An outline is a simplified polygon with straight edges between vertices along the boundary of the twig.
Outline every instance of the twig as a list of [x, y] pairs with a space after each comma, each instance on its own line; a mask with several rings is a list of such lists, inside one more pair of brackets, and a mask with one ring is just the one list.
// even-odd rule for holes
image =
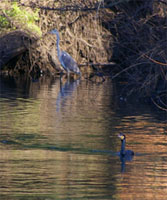
[[153, 99], [154, 98], [151, 98], [152, 102], [160, 109], [167, 112], [167, 109], [162, 107], [156, 103]]
[[85, 40], [82, 38], [77, 38], [78, 40], [84, 43], [88, 46], [92, 48], [94, 47], [94, 46], [90, 44]]
[[160, 2], [166, 5], [167, 5], [167, 2], [163, 1], [164, 0], [159, 0]]
[[150, 60], [154, 63], [165, 66], [167, 66], [167, 63], [163, 63], [153, 59], [148, 56], [144, 54], [144, 56]]
[[108, 5], [104, 6], [105, 5], [101, 5], [101, 2], [104, 2], [102, 1], [100, 2], [100, 6], [99, 7], [99, 3], [97, 3], [93, 6], [95, 7], [88, 7], [86, 6], [82, 7], [77, 5], [73, 6], [68, 6], [56, 8], [52, 7], [40, 6], [35, 5], [34, 3], [30, 5], [27, 5], [23, 3], [21, 3], [21, 5], [26, 7], [37, 8], [47, 10], [62, 11], [76, 11], [74, 12], [79, 11], [85, 12], [92, 11], [96, 11], [103, 8], [104, 9], [108, 8], [112, 8], [112, 7], [117, 5], [126, 1], [128, 2], [131, 0], [121, 0], [113, 2]]
[[118, 73], [113, 76], [112, 79], [116, 78], [117, 77], [124, 72], [125, 72], [130, 69], [137, 66], [137, 65], [146, 64], [148, 62], [141, 62], [143, 63], [138, 63], [130, 66], [124, 69]]
[[117, 63], [111, 62], [107, 63], [87, 63], [79, 64], [79, 66], [107, 66], [114, 65]]

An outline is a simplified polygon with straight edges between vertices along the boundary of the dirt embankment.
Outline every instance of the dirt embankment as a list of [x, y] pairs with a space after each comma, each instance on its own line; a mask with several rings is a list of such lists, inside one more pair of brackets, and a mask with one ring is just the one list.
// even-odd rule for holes
[[[68, 52], [77, 62], [80, 66], [82, 72], [88, 72], [90, 68], [84, 66], [86, 65], [91, 66], [91, 69], [110, 76], [114, 79], [119, 78], [126, 80], [126, 94], [130, 94], [137, 92], [140, 96], [148, 97], [162, 109], [167, 110], [167, 105], [166, 101], [167, 97], [167, 32], [166, 24], [167, 20], [167, 4], [165, 0], [151, 0], [147, 1], [143, 0], [138, 1], [134, 0], [128, 0], [113, 1], [107, 0], [103, 1], [91, 0], [55, 1], [51, 0], [47, 1], [28, 0], [21, 0], [19, 6], [25, 9], [34, 10], [38, 9], [39, 18], [36, 23], [44, 35], [34, 39], [34, 35], [25, 36], [19, 40], [15, 47], [22, 45], [15, 53], [11, 45], [9, 54], [4, 56], [3, 45], [0, 46], [1, 54], [1, 64], [7, 64], [7, 69], [13, 72], [25, 72], [31, 74], [38, 73], [41, 71], [54, 74], [58, 71], [60, 63], [57, 58], [56, 39], [53, 35], [48, 34], [49, 31], [55, 28], [60, 32], [60, 45], [61, 49]], [[11, 26], [16, 24], [19, 30], [18, 20], [9, 18]], [[113, 61], [117, 64], [115, 65], [107, 65]], [[3, 11], [0, 16], [4, 16]], [[98, 66], [99, 62], [103, 65]], [[12, 61], [8, 59], [11, 56]]]

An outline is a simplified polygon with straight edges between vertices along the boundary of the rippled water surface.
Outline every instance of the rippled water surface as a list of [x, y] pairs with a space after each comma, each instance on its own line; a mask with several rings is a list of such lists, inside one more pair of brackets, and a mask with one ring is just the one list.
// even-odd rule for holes
[[[0, 77], [0, 191], [0, 200], [49, 200], [94, 199], [107, 200], [111, 199], [116, 200], [167, 200], [167, 130], [165, 113], [152, 110], [150, 106], [135, 102], [129, 103], [116, 95], [115, 88], [110, 80], [100, 83], [83, 80], [69, 81], [55, 79], [43, 78], [38, 81], [31, 80], [27, 81], [24, 80]], [[117, 135], [121, 132], [125, 133], [127, 140], [126, 147], [134, 151], [136, 155], [129, 161], [119, 158], [119, 152], [121, 143]]]

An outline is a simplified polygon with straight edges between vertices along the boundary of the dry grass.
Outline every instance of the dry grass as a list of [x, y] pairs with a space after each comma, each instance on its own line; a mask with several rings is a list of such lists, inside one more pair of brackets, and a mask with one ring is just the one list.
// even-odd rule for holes
[[[60, 35], [60, 46], [63, 50], [68, 52], [80, 65], [91, 62], [96, 63], [107, 63], [110, 56], [111, 59], [112, 50], [111, 47], [112, 38], [110, 32], [101, 26], [102, 10], [97, 10], [90, 12], [83, 12], [78, 9], [77, 11], [70, 10], [68, 11], [61, 11], [61, 8], [68, 8], [69, 6], [74, 8], [85, 7], [91, 7], [97, 4], [98, 2], [97, 0], [85, 1], [81, 0], [63, 1], [56, 1], [49, 0], [51, 1], [39, 1], [39, 4], [35, 3], [35, 7], [42, 7], [40, 14], [40, 20], [39, 25], [41, 29], [44, 34], [51, 30], [55, 28], [59, 31]], [[56, 10], [50, 10], [47, 8], [53, 8]], [[107, 53], [110, 49], [110, 55]], [[55, 9], [60, 9], [60, 10]]]
[[[103, 1], [93, 0], [66, 0], [56, 1], [52, 0], [46, 1], [30, 0], [20, 0], [21, 5], [35, 9], [40, 8], [40, 19], [38, 24], [42, 31], [44, 36], [38, 43], [37, 47], [30, 49], [29, 53], [26, 58], [29, 59], [30, 69], [32, 72], [35, 65], [44, 71], [45, 67], [48, 71], [53, 71], [53, 67], [48, 65], [49, 61], [46, 57], [46, 49], [49, 48], [51, 38], [45, 37], [49, 31], [55, 28], [60, 32], [60, 46], [62, 50], [66, 51], [81, 65], [85, 63], [107, 63], [114, 60], [118, 65], [109, 68], [108, 72], [113, 78], [122, 78], [127, 80], [128, 84], [128, 95], [136, 92], [141, 96], [149, 97], [160, 109], [167, 110], [167, 47], [167, 5], [165, 0], [142, 0], [138, 1], [134, 0], [122, 0], [116, 1], [107, 0]], [[82, 72], [86, 71], [87, 67], [83, 67]], [[53, 37], [52, 45], [56, 44]]]
[[[47, 57], [47, 51], [52, 48], [50, 42], [52, 39], [52, 45], [56, 46], [56, 38], [54, 37], [51, 39], [48, 35], [49, 31], [56, 28], [59, 32], [60, 36], [60, 48], [65, 51], [69, 53], [77, 62], [81, 68], [82, 73], [88, 73], [92, 67], [85, 67], [86, 63], [90, 64], [95, 63], [108, 63], [108, 60], [110, 60], [112, 55], [112, 36], [110, 32], [102, 26], [102, 20], [104, 13], [104, 11], [100, 9], [96, 9], [90, 12], [85, 11], [85, 13], [78, 8], [90, 8], [96, 6], [100, 6], [99, 1], [95, 0], [91, 0], [82, 1], [84, 0], [56, 1], [51, 0], [47, 1], [41, 1], [33, 0], [29, 1], [25, 0], [20, 1], [22, 6], [34, 9], [39, 8], [40, 10], [40, 19], [38, 25], [41, 29], [43, 33], [43, 37], [38, 42], [37, 46], [33, 46], [29, 51], [24, 57], [25, 61], [27, 58], [27, 63], [30, 67], [29, 68], [32, 73], [40, 70], [55, 73], [54, 67], [50, 65], [50, 62]], [[20, 66], [26, 64], [23, 60], [20, 60]], [[57, 65], [61, 64], [57, 62]], [[68, 7], [70, 9], [67, 11]]]

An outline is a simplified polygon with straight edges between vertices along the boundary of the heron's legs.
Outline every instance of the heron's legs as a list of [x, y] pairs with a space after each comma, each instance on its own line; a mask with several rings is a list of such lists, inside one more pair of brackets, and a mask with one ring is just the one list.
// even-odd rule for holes
[[60, 73], [60, 87], [62, 87], [64, 81], [63, 80], [65, 79], [63, 78], [65, 74], [64, 74], [62, 70]]
[[70, 72], [71, 71], [67, 70], [67, 79], [69, 82], [70, 78]]

